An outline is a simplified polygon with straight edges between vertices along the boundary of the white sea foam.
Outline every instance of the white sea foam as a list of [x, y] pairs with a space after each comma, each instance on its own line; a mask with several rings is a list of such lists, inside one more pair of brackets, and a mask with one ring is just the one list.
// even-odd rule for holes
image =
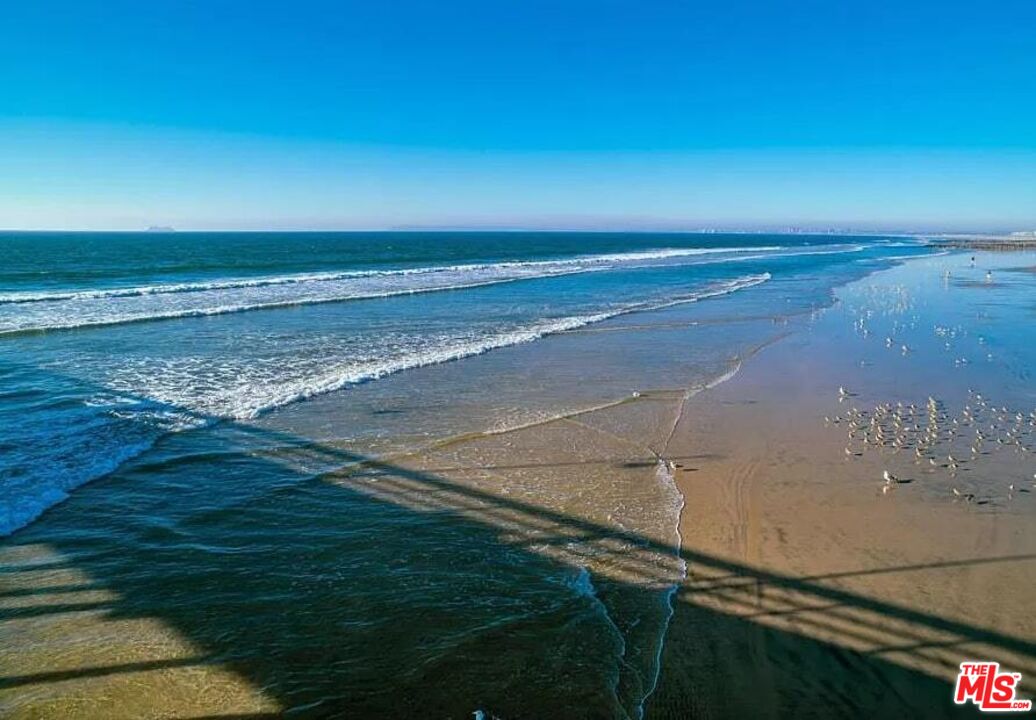
[[580, 566], [576, 575], [571, 581], [569, 585], [576, 594], [583, 597], [596, 599], [597, 595], [589, 570], [585, 567]]
[[[868, 248], [864, 245], [839, 245], [835, 246], [828, 246], [823, 249], [791, 250], [783, 252], [777, 257], [782, 258], [825, 255], [832, 255], [861, 252]], [[776, 256], [769, 254], [737, 254], [739, 255], [712, 260], [716, 263], [743, 262], [771, 258]]]
[[517, 261], [413, 268], [224, 279], [207, 282], [163, 284], [123, 288], [0, 294], [0, 335], [227, 314], [251, 311], [473, 288], [504, 283], [618, 269], [630, 269], [661, 264], [686, 263], [701, 255], [700, 262], [730, 259], [751, 251], [753, 258], [766, 257], [765, 253], [783, 250], [778, 246], [747, 248], [689, 248], [595, 255], [554, 260]]
[[[64, 500], [72, 489], [106, 474], [143, 451], [162, 433], [195, 426], [206, 418], [249, 419], [277, 407], [412, 368], [441, 363], [537, 339], [626, 314], [655, 310], [731, 293], [768, 281], [769, 274], [745, 276], [710, 286], [694, 293], [658, 302], [629, 304], [590, 314], [535, 321], [516, 329], [459, 341], [431, 342], [417, 351], [403, 353], [391, 359], [371, 360], [327, 368], [323, 362], [311, 365], [271, 361], [268, 365], [269, 374], [250, 376], [238, 365], [214, 366], [211, 359], [200, 358], [182, 368], [157, 365], [154, 358], [121, 365], [112, 358], [107, 391], [85, 398], [84, 405], [102, 410], [116, 422], [127, 413], [125, 420], [155, 428], [157, 432], [140, 442], [129, 442], [115, 449], [104, 445], [96, 453], [84, 452], [75, 468], [56, 467], [19, 489], [9, 486], [1, 499], [0, 536], [6, 535], [31, 522], [48, 508]], [[303, 373], [287, 379], [282, 373], [286, 369]], [[132, 403], [144, 401], [142, 406], [134, 408]]]
[[30, 476], [31, 486], [22, 487], [5, 487], [0, 495], [0, 537], [6, 536], [36, 520], [47, 509], [66, 500], [70, 491], [92, 480], [110, 473], [123, 463], [147, 450], [157, 438], [157, 433], [153, 438], [136, 443], [124, 444], [117, 447], [104, 447], [101, 451], [85, 452], [79, 456], [80, 464], [73, 468], [57, 465], [50, 468], [41, 468], [45, 474]]
[[[0, 319], [0, 335], [45, 330], [63, 330], [88, 327], [125, 324], [136, 322], [230, 314], [250, 311], [337, 302], [348, 300], [383, 298], [439, 291], [465, 289], [513, 281], [525, 278], [502, 278], [477, 282], [446, 284], [420, 288], [403, 288], [395, 290], [357, 292], [350, 294], [339, 294], [326, 297], [302, 297], [251, 303], [223, 304], [182, 309], [173, 309], [121, 314], [109, 314], [105, 308], [97, 308], [101, 315], [82, 314], [78, 319], [64, 319], [56, 313], [50, 313], [36, 322], [25, 322], [30, 319], [23, 316], [21, 323], [15, 317], [8, 326]], [[572, 273], [558, 273], [549, 274], [555, 276]]]
[[656, 310], [728, 294], [760, 284], [770, 279], [768, 272], [758, 275], [745, 276], [714, 285], [695, 293], [658, 302], [631, 304], [592, 314], [538, 321], [522, 328], [489, 335], [479, 338], [432, 347], [387, 360], [378, 360], [343, 365], [317, 375], [283, 383], [266, 391], [257, 387], [244, 387], [232, 404], [222, 409], [221, 415], [237, 419], [251, 419], [271, 409], [366, 381], [378, 379], [405, 370], [432, 365], [481, 354], [491, 350], [533, 341], [546, 336], [576, 329], [615, 317], [632, 313]]
[[723, 253], [774, 251], [783, 250], [781, 246], [702, 248], [679, 248], [581, 256], [569, 258], [522, 261], [505, 261], [493, 263], [472, 263], [423, 267], [316, 273], [305, 273], [244, 278], [221, 279], [205, 282], [172, 283], [116, 288], [0, 293], [0, 304], [46, 302], [67, 300], [124, 297], [287, 285], [376, 277], [399, 277], [450, 272], [471, 272], [489, 270], [506, 270], [522, 268], [560, 268], [618, 264]]
[[914, 241], [896, 241], [881, 243], [880, 247], [915, 247], [922, 248], [927, 247], [930, 243], [920, 238]]
[[[662, 656], [666, 636], [670, 622], [675, 612], [673, 600], [681, 584], [687, 577], [687, 565], [680, 552], [682, 548], [682, 540], [679, 529], [679, 524], [685, 504], [685, 499], [676, 482], [673, 467], [669, 461], [659, 459], [656, 470], [656, 476], [664, 489], [673, 501], [674, 509], [674, 530], [676, 542], [675, 549], [677, 553], [677, 576], [665, 595], [667, 613], [659, 635], [650, 683], [637, 703], [634, 714], [638, 718], [643, 718], [646, 703], [657, 687], [661, 671]], [[705, 386], [710, 388], [723, 382], [737, 373], [735, 369]]]
[[[673, 463], [663, 458], [659, 458], [656, 469], [656, 476], [665, 491], [671, 498], [674, 509], [674, 526], [675, 548], [677, 555], [677, 577], [666, 593], [667, 615], [660, 632], [651, 681], [634, 709], [637, 718], [643, 718], [647, 701], [657, 688], [660, 677], [662, 657], [666, 637], [671, 620], [675, 613], [674, 600], [682, 582], [686, 579], [688, 567], [682, 555], [682, 537], [680, 531], [680, 521], [687, 502], [676, 481]], [[742, 367], [739, 360], [726, 372], [701, 385], [688, 389], [685, 397], [713, 388], [735, 377]], [[666, 442], [666, 450], [676, 430], [680, 418], [678, 417]]]
[[[932, 253], [903, 255], [883, 256], [879, 260], [887, 262], [891, 261], [895, 262], [923, 258], [931, 258], [944, 256], [950, 254], [952, 250], [944, 250]], [[856, 261], [857, 262], [868, 262], [868, 259], [864, 258]]]

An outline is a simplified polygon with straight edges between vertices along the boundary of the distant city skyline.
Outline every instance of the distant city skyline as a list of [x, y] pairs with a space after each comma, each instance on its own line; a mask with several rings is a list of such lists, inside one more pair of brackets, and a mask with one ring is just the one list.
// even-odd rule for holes
[[1015, 0], [984, 9], [967, 2], [920, 1], [901, 7], [870, 2], [728, 3], [529, 2], [518, 5], [477, 2], [324, 3], [305, 0], [291, 4], [229, 2], [216, 4], [40, 2], [11, 7], [0, 35], [0, 229], [144, 229], [155, 225], [187, 230], [462, 228], [591, 230], [814, 229], [1005, 232], [1036, 229], [1036, 56], [1030, 30], [1036, 26], [1036, 4]]

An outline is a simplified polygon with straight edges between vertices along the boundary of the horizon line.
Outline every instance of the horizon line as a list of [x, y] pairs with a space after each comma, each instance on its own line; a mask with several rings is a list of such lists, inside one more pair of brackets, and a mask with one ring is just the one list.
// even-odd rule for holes
[[717, 234], [824, 235], [899, 236], [936, 235], [976, 235], [1007, 236], [1015, 232], [1033, 232], [1027, 229], [985, 229], [969, 228], [952, 229], [896, 228], [884, 229], [852, 227], [774, 226], [742, 227], [705, 226], [693, 228], [607, 227], [510, 226], [443, 225], [407, 225], [401, 226], [357, 227], [299, 227], [274, 228], [222, 227], [210, 228], [202, 227], [180, 228], [166, 226], [135, 229], [121, 228], [0, 228], [0, 233], [81, 233], [104, 233], [166, 235], [208, 233], [261, 233], [266, 234], [289, 233], [447, 233], [525, 233], [592, 234], [620, 233], [625, 234]]

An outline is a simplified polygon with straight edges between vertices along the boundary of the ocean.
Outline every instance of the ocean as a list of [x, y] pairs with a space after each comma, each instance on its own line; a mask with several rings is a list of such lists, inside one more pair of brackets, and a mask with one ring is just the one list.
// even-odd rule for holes
[[673, 484], [664, 442], [682, 397], [734, 375], [745, 357], [832, 302], [834, 288], [906, 259], [936, 252], [913, 238], [836, 235], [386, 232], [380, 233], [2, 233], [0, 275], [0, 535], [9, 535], [7, 553], [32, 547], [106, 590], [105, 610], [118, 617], [151, 618], [161, 625], [107, 639], [122, 649], [177, 638], [202, 667], [230, 667], [238, 678], [224, 689], [246, 684], [279, 708], [320, 715], [334, 710], [405, 716], [424, 708], [443, 715], [542, 716], [579, 708], [576, 715], [639, 717], [655, 684], [672, 589], [682, 576], [677, 523], [684, 500]]

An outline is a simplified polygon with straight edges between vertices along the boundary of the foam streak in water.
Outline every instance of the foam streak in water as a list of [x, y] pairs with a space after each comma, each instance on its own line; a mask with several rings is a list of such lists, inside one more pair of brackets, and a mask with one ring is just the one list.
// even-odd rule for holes
[[[338, 369], [322, 376], [288, 384], [255, 404], [229, 411], [230, 416], [239, 419], [249, 419], [271, 409], [361, 382], [376, 379], [405, 370], [436, 364], [484, 353], [491, 350], [533, 341], [549, 335], [569, 331], [625, 314], [656, 310], [728, 294], [766, 282], [771, 276], [767, 273], [742, 277], [713, 286], [700, 292], [655, 303], [632, 304], [597, 313], [542, 321], [521, 329], [427, 350], [384, 362], [370, 362]], [[256, 393], [249, 393], [250, 402], [255, 403]]]
[[22, 292], [0, 293], [0, 304], [10, 303], [14, 304], [81, 299], [124, 297], [287, 285], [376, 277], [400, 277], [450, 272], [474, 272], [484, 270], [505, 270], [523, 268], [555, 268], [621, 264], [720, 253], [740, 252], [750, 250], [756, 252], [781, 250], [780, 245], [767, 247], [659, 249], [639, 252], [619, 253], [583, 256], [565, 259], [526, 261], [507, 261], [495, 263], [473, 263], [411, 268], [296, 274], [234, 279], [224, 279], [204, 282], [173, 283], [131, 287], [68, 291]]
[[[218, 397], [216, 404], [199, 403], [198, 399], [157, 397], [164, 393], [148, 393], [145, 388], [134, 387], [120, 388], [135, 397], [147, 397], [189, 414], [197, 412], [207, 417], [251, 418], [277, 407], [412, 368], [445, 362], [520, 343], [530, 342], [548, 335], [578, 328], [624, 314], [654, 310], [732, 293], [767, 281], [770, 276], [765, 274], [740, 277], [691, 294], [653, 303], [629, 304], [596, 313], [535, 322], [516, 330], [430, 348], [386, 361], [372, 361], [334, 368], [321, 374], [272, 385], [251, 386]], [[8, 534], [29, 523], [50, 507], [64, 500], [73, 488], [111, 472], [118, 466], [147, 449], [161, 432], [135, 443], [129, 443], [113, 453], [110, 448], [102, 448], [97, 457], [82, 457], [83, 463], [74, 472], [48, 473], [45, 468], [17, 488], [8, 488], [12, 494], [0, 498], [7, 509], [0, 514], [0, 536]], [[162, 377], [162, 372], [148, 372], [149, 377]], [[196, 419], [184, 427], [195, 427], [200, 419]], [[120, 417], [116, 411], [110, 411], [112, 418]], [[176, 382], [177, 387], [183, 391], [183, 384]]]
[[280, 276], [145, 286], [128, 288], [0, 294], [0, 335], [226, 314], [258, 310], [472, 288], [495, 284], [617, 269], [631, 269], [707, 255], [722, 258], [735, 257], [746, 250], [769, 252], [782, 250], [776, 246], [757, 248], [705, 248], [671, 249], [548, 260]]

